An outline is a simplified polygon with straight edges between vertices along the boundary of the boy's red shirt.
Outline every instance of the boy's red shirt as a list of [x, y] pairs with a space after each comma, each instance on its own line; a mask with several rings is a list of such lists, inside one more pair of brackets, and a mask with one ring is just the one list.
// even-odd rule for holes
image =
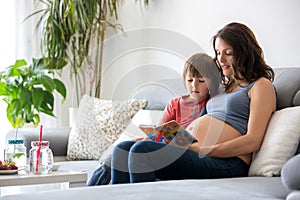
[[178, 123], [184, 128], [185, 128], [195, 119], [199, 117], [200, 117], [200, 112], [203, 106], [205, 106], [207, 102], [210, 98], [209, 96], [205, 99], [203, 101], [199, 102], [195, 105], [194, 102], [187, 102], [183, 100], [188, 96], [181, 96], [183, 97], [178, 97], [171, 100], [167, 105], [165, 109], [164, 114], [162, 121], [163, 122], [174, 120]]

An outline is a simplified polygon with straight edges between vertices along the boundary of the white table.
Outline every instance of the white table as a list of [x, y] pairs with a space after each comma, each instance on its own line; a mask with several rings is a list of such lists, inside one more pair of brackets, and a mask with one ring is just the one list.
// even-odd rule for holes
[[[70, 171], [58, 170], [59, 171], [55, 171], [48, 174], [31, 174], [27, 172], [23, 171], [19, 171], [19, 173], [18, 174], [6, 175], [0, 175], [0, 188], [1, 186], [0, 194], [0, 198], [2, 192], [1, 192], [3, 188], [1, 187], [14, 186], [36, 185], [44, 184], [59, 183], [68, 183], [69, 188], [74, 187], [79, 187], [86, 186], [87, 178], [87, 173], [85, 172]], [[45, 187], [46, 190], [50, 187]]]

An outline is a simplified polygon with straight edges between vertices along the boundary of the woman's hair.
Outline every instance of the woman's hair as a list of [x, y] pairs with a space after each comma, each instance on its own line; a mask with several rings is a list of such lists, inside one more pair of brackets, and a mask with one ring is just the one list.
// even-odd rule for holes
[[[274, 72], [272, 68], [266, 64], [261, 47], [259, 45], [253, 32], [245, 25], [237, 22], [233, 22], [228, 24], [218, 31], [216, 35], [212, 39], [213, 46], [215, 53], [215, 59], [217, 62], [219, 69], [222, 70], [216, 58], [217, 57], [217, 53], [215, 49], [215, 42], [217, 38], [224, 40], [227, 44], [231, 46], [233, 51], [233, 59], [234, 79], [246, 81], [250, 83], [262, 77], [264, 77], [272, 81], [274, 80]], [[230, 77], [228, 77], [230, 83]], [[225, 77], [222, 75], [224, 80]]]
[[184, 84], [186, 80], [186, 76], [188, 72], [194, 77], [199, 77], [197, 78], [204, 77], [210, 79], [210, 85], [208, 85], [209, 92], [211, 97], [216, 95], [219, 91], [219, 87], [222, 81], [221, 74], [215, 62], [211, 57], [204, 53], [197, 53], [190, 57], [185, 63], [183, 71], [183, 76]]

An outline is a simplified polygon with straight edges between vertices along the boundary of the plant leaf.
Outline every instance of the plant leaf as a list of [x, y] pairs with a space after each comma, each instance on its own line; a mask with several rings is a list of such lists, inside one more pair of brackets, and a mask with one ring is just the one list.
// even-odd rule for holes
[[42, 88], [33, 88], [32, 93], [32, 102], [34, 106], [38, 111], [39, 109], [39, 108], [42, 104], [44, 100], [44, 92]]
[[14, 101], [13, 99], [9, 105], [8, 103], [7, 110], [7, 117], [10, 122], [15, 129], [18, 125], [18, 121], [20, 117], [19, 115], [20, 115], [21, 106], [20, 106], [21, 104], [19, 100], [18, 99], [14, 99]]
[[8, 93], [6, 89], [5, 83], [1, 82], [0, 83], [0, 96], [6, 96]]
[[53, 112], [54, 106], [53, 108], [54, 104], [54, 95], [51, 93], [47, 91], [44, 91], [44, 98], [43, 103], [42, 103], [40, 108], [42, 109], [40, 111], [47, 114], [51, 116], [54, 116]]
[[55, 81], [49, 77], [45, 75], [42, 75], [39, 79], [38, 77], [38, 82], [39, 82], [44, 86], [47, 91], [52, 92], [53, 92], [56, 87]]
[[40, 118], [38, 114], [33, 114], [32, 117], [32, 121], [29, 122], [34, 122], [32, 123], [36, 126], [39, 124], [40, 120]]
[[54, 79], [54, 81], [56, 86], [56, 90], [59, 94], [60, 93], [64, 100], [66, 99], [66, 92], [67, 94], [66, 88], [63, 82], [58, 79]]
[[28, 88], [19, 87], [19, 88], [14, 89], [16, 90], [15, 93], [17, 93], [16, 98], [20, 98], [19, 100], [21, 108], [22, 107], [24, 107], [26, 105], [32, 105], [32, 92], [28, 90]]

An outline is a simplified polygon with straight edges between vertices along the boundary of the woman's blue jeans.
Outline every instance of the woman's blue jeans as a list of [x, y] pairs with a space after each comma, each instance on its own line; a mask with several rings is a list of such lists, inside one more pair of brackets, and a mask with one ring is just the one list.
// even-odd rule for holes
[[136, 142], [130, 141], [126, 141], [117, 145], [114, 150], [112, 156], [111, 170], [112, 184], [125, 183], [147, 182], [159, 180], [197, 179], [220, 178], [242, 177], [248, 175], [249, 166], [247, 164], [237, 157], [225, 158], [214, 158], [196, 153], [196, 152], [163, 143], [159, 143], [150, 141], [142, 141]]

